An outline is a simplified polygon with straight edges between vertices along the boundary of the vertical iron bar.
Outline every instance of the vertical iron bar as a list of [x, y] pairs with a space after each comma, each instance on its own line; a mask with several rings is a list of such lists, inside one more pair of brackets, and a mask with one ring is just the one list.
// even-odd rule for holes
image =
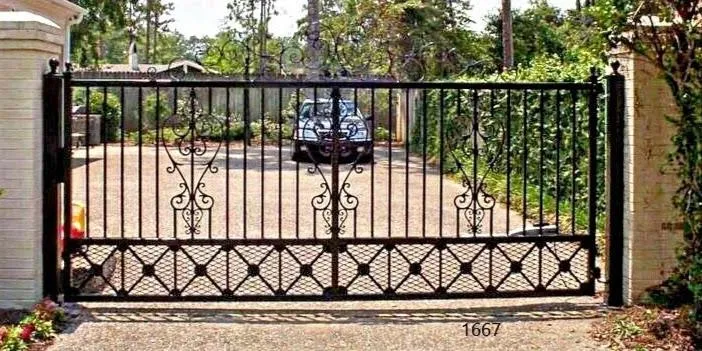
[[512, 125], [511, 127], [512, 113], [512, 90], [507, 90], [507, 103], [506, 126], [506, 146], [507, 150], [506, 171], [506, 234], [510, 232], [510, 220], [511, 194], [511, 176], [512, 156], [511, 133]]
[[444, 155], [444, 138], [445, 128], [444, 124], [445, 102], [445, 90], [440, 88], [439, 107], [439, 180], [439, 237], [443, 237], [443, 216], [444, 182], [444, 168], [445, 164]]
[[[226, 150], [225, 155], [226, 159], [225, 164], [226, 169], [225, 173], [225, 227], [225, 235], [228, 240], [230, 237], [230, 154], [231, 132], [231, 93], [230, 88], [226, 87], [226, 123], [225, 127], [226, 131], [225, 136], [225, 144]], [[229, 268], [227, 263], [227, 276], [229, 276]], [[227, 261], [229, 257], [227, 253]]]
[[607, 108], [607, 133], [608, 143], [607, 147], [608, 153], [607, 177], [609, 186], [607, 204], [609, 216], [607, 216], [607, 227], [609, 231], [609, 247], [607, 268], [608, 272], [607, 277], [609, 282], [607, 303], [611, 306], [623, 306], [623, 266], [624, 244], [623, 226], [624, 214], [624, 165], [625, 111], [626, 107], [625, 92], [625, 77], [618, 72], [620, 65], [618, 61], [611, 64], [613, 73], [607, 77], [607, 91], [608, 95]]
[[[299, 238], [300, 202], [300, 162], [298, 161], [294, 163], [296, 168], [295, 185], [295, 200], [295, 237]], [[304, 132], [299, 129], [300, 107], [300, 88], [297, 87], [295, 97], [296, 95], [295, 110], [295, 119], [294, 128], [297, 135], [298, 139], [303, 139], [304, 137]], [[303, 135], [300, 135], [301, 131]]]
[[410, 148], [410, 113], [409, 109], [410, 103], [410, 89], [406, 89], [405, 92], [405, 237], [409, 237], [409, 203], [410, 205], [409, 196], [409, 170]]
[[[358, 88], [354, 88], [353, 91], [354, 98], [353, 103], [353, 111], [350, 115], [356, 115], [356, 110], [360, 110], [358, 102]], [[357, 239], [357, 228], [358, 230], [357, 222], [358, 216], [357, 211], [352, 211], [354, 216], [353, 221], [353, 237]], [[354, 161], [352, 166], [352, 170], [357, 168], [359, 160], [358, 156]], [[360, 157], [366, 156], [362, 153], [360, 153]], [[364, 123], [366, 122], [361, 122]]]
[[63, 140], [62, 165], [64, 185], [63, 186], [63, 212], [64, 216], [63, 221], [63, 253], [62, 253], [64, 265], [63, 269], [62, 284], [64, 294], [69, 297], [74, 294], [71, 288], [71, 258], [72, 246], [71, 242], [72, 212], [72, 174], [71, 176], [72, 152], [72, 106], [73, 102], [72, 87], [72, 67], [70, 63], [67, 63], [63, 79], [63, 134]]
[[544, 90], [541, 90], [539, 96], [539, 167], [539, 235], [543, 235], [544, 211], [543, 205], [544, 195], [544, 179], [543, 175], [544, 161], [544, 124], [545, 120], [544, 113], [545, 106], [544, 95]]
[[[203, 218], [206, 211], [208, 214], [208, 238], [212, 240], [212, 210], [210, 209], [208, 210], [203, 210]], [[208, 117], [212, 117], [213, 113], [212, 100], [212, 87], [208, 87]], [[203, 143], [207, 144], [207, 140], [203, 140]], [[201, 118], [204, 116], [197, 116]]]
[[576, 182], [577, 158], [577, 110], [578, 90], [572, 90], [572, 112], [571, 131], [572, 135], [571, 140], [571, 164], [572, 162], [571, 179], [571, 234], [575, 236], [576, 230], [576, 219], [575, 215], [576, 197]]
[[[317, 110], [318, 106], [317, 105], [318, 95], [317, 86], [314, 86], [313, 91], [312, 115], [309, 117], [316, 116], [317, 116], [318, 111]], [[313, 238], [317, 239], [317, 210], [314, 210], [313, 225]], [[318, 167], [319, 161], [320, 160], [313, 160], [313, 161], [318, 170], [319, 169], [320, 173], [322, 172], [320, 168]], [[313, 154], [310, 152], [308, 152], [308, 154]], [[306, 126], [308, 122], [307, 121]], [[330, 192], [331, 194], [331, 189]]]
[[[155, 222], [156, 238], [160, 239], [160, 212], [159, 195], [160, 189], [159, 190], [160, 181], [159, 183], [160, 163], [159, 147], [160, 139], [160, 125], [161, 111], [160, 88], [156, 86], [156, 92], [155, 123], [155, 146], [154, 144], [155, 152]], [[173, 114], [178, 113], [174, 109]]]
[[[173, 104], [173, 108], [174, 114], [178, 114], [178, 89], [174, 87], [173, 94], [174, 92]], [[177, 222], [176, 211], [173, 211], [173, 237], [177, 239]], [[185, 105], [182, 112], [184, 114], [186, 109]], [[164, 143], [165, 145], [165, 141], [164, 139]], [[166, 146], [163, 147], [166, 148]]]
[[588, 129], [589, 135], [588, 196], [588, 233], [590, 244], [590, 248], [588, 257], [589, 279], [586, 290], [587, 294], [594, 295], [595, 291], [595, 279], [593, 275], [596, 268], [596, 264], [597, 246], [596, 242], [597, 228], [597, 194], [598, 154], [597, 150], [598, 134], [598, 98], [600, 91], [599, 77], [596, 68], [592, 68], [591, 71], [590, 83], [593, 85], [589, 91], [589, 108]]
[[[247, 176], [248, 160], [247, 149], [250, 142], [250, 123], [249, 88], [245, 86], [243, 93], [244, 134], [242, 166], [243, 170], [242, 180], [243, 184], [242, 195], [242, 222], [243, 238], [247, 240], [247, 231], [248, 227], [247, 222]], [[248, 66], [249, 62], [247, 58], [246, 63], [246, 79], [248, 79]]]
[[143, 140], [142, 132], [143, 128], [143, 90], [140, 86], [138, 89], [138, 220], [137, 218], [138, 224], [138, 237], [142, 239], [142, 212], [143, 214], [142, 205], [142, 160], [143, 152], [142, 148]]
[[282, 137], [283, 139], [282, 130], [282, 123], [283, 119], [282, 108], [282, 102], [283, 92], [281, 87], [278, 90], [278, 230], [278, 234], [279, 238], [282, 238], [282, 214], [283, 210], [282, 203], [282, 193], [283, 189], [282, 182]]
[[474, 223], [472, 223], [471, 230], [474, 237], [477, 236], [478, 228], [477, 218], [478, 208], [477, 209], [478, 203], [477, 199], [478, 195], [478, 167], [479, 157], [478, 139], [480, 135], [479, 129], [479, 95], [477, 90], [473, 90], [472, 99], [473, 106], [472, 107], [473, 111], [472, 126], [472, 181], [473, 185], [472, 188], [473, 194], [471, 194], [474, 198], [472, 202], [473, 207], [472, 210], [472, 218], [474, 219]]
[[86, 206], [85, 224], [85, 228], [81, 228], [85, 231], [85, 236], [90, 239], [90, 168], [90, 157], [89, 153], [90, 145], [90, 117], [91, 109], [90, 111], [91, 104], [90, 87], [86, 87], [86, 105], [85, 136], [85, 178], [86, 200], [85, 204]]
[[260, 120], [261, 124], [260, 129], [260, 140], [261, 146], [260, 150], [261, 154], [260, 159], [260, 181], [261, 185], [260, 202], [260, 218], [261, 238], [265, 238], [265, 136], [266, 132], [265, 117], [265, 88], [260, 88]]
[[370, 200], [370, 229], [371, 237], [375, 236], [374, 232], [375, 216], [374, 217], [375, 211], [375, 162], [376, 164], [375, 157], [375, 127], [376, 116], [375, 105], [375, 88], [371, 88], [371, 139], [372, 143], [371, 152], [371, 176], [370, 185], [371, 189]]
[[339, 88], [333, 88], [331, 93], [332, 101], [332, 129], [333, 141], [331, 159], [331, 175], [332, 181], [331, 188], [331, 235], [332, 243], [331, 247], [332, 263], [332, 280], [333, 294], [337, 293], [339, 288], [339, 250], [340, 218], [339, 176], [340, 139], [341, 130], [340, 121], [340, 102], [341, 94]]
[[103, 185], [102, 189], [103, 193], [103, 238], [107, 238], [108, 225], [107, 224], [107, 182], [108, 184], [107, 175], [107, 165], [108, 161], [107, 152], [107, 141], [108, 136], [107, 121], [106, 119], [107, 115], [107, 88], [105, 85], [102, 92], [103, 93], [102, 110], [102, 129], [103, 157]]
[[522, 229], [525, 233], [526, 230], [527, 212], [527, 184], [528, 172], [527, 167], [528, 147], [527, 138], [528, 116], [528, 90], [523, 90], [523, 115], [522, 138], [522, 208]]
[[120, 89], [120, 106], [121, 110], [120, 119], [120, 224], [121, 238], [125, 238], [125, 215], [124, 192], [124, 188], [125, 156], [124, 152], [125, 144], [125, 89], [123, 85]]
[[[462, 99], [461, 101], [462, 90], [458, 89], [460, 90], [456, 90], [457, 99], [456, 104], [457, 105], [456, 112], [456, 117], [454, 122], [457, 125], [461, 125], [462, 121], [461, 122], [462, 116]], [[460, 237], [461, 218], [460, 213], [461, 210], [455, 205], [456, 209], [456, 237]]]
[[[490, 120], [497, 120], [495, 117], [495, 89], [490, 89]], [[494, 213], [490, 210], [490, 216], [489, 233], [492, 238], [494, 231]], [[489, 160], [486, 159], [488, 171], [492, 165]], [[482, 189], [485, 184], [483, 182], [484, 178], [479, 185]]]
[[392, 155], [393, 151], [392, 149], [393, 127], [393, 99], [392, 97], [393, 93], [393, 89], [389, 89], [388, 92], [388, 145], [388, 202], [387, 206], [388, 210], [388, 217], [387, 221], [388, 225], [388, 238], [392, 238], [392, 174], [393, 170], [392, 165]]
[[189, 230], [191, 235], [191, 239], [194, 239], [195, 231], [195, 203], [194, 198], [197, 185], [195, 183], [195, 144], [196, 132], [195, 134], [196, 124], [195, 118], [196, 112], [196, 107], [195, 102], [197, 97], [196, 96], [195, 88], [190, 88], [190, 122], [189, 126], [190, 136], [190, 181], [189, 185], [191, 194], [190, 203], [190, 221]]
[[556, 171], [556, 182], [555, 186], [556, 192], [556, 207], [555, 211], [556, 221], [556, 229], [557, 233], [560, 233], [560, 202], [561, 198], [560, 193], [560, 184], [561, 180], [560, 173], [560, 158], [561, 160], [560, 152], [562, 135], [561, 130], [561, 91], [557, 89], [556, 94]]
[[427, 168], [427, 144], [428, 140], [427, 135], [427, 126], [428, 122], [427, 117], [427, 106], [428, 102], [427, 95], [427, 90], [423, 88], [422, 93], [422, 154], [422, 225], [422, 237], [426, 237], [426, 204], [427, 186], [426, 182]]

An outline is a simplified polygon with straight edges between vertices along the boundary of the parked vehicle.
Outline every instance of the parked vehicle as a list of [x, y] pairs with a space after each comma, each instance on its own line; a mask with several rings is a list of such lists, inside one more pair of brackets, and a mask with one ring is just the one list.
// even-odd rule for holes
[[[332, 113], [333, 101], [329, 99], [319, 99], [315, 101], [308, 99], [301, 104], [300, 110], [294, 118], [294, 126], [293, 138], [294, 144], [293, 159], [298, 161], [310, 156], [316, 161], [329, 161], [333, 148]], [[339, 100], [339, 125], [340, 157], [342, 161], [352, 161], [369, 162], [371, 155], [371, 149], [373, 144], [372, 135], [368, 123], [373, 118], [369, 116], [364, 116], [352, 100]]]

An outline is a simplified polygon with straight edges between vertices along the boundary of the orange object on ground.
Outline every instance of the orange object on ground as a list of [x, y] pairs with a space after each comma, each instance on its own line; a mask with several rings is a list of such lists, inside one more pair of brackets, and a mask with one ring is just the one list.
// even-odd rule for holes
[[[73, 203], [72, 208], [72, 216], [70, 236], [71, 239], [81, 239], [85, 238], [85, 231], [86, 213], [85, 208], [82, 204], [78, 203]], [[64, 226], [62, 225], [59, 231], [58, 240], [58, 246], [61, 253], [63, 250]]]

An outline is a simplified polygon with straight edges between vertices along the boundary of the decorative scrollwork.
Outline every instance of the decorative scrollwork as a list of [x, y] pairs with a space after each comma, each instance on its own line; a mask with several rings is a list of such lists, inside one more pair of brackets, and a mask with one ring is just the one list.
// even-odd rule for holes
[[[360, 23], [354, 28], [341, 31], [337, 28], [322, 25], [319, 34], [313, 37], [307, 33], [300, 33], [292, 39], [276, 41], [276, 45], [262, 45], [254, 40], [252, 35], [236, 31], [223, 34], [227, 40], [219, 40], [199, 48], [195, 56], [199, 57], [198, 64], [202, 65], [204, 61], [212, 64], [216, 70], [221, 68], [220, 63], [226, 62], [231, 71], [221, 73], [232, 76], [243, 76], [248, 79], [293, 78], [306, 77], [315, 80], [343, 78], [352, 78], [362, 80], [424, 80], [428, 77], [446, 77], [450, 75], [459, 75], [482, 63], [465, 58], [456, 48], [445, 48], [434, 42], [424, 43], [416, 47], [400, 49], [391, 38], [369, 38], [367, 24]], [[181, 60], [177, 59], [170, 62], [169, 69], [172, 80], [184, 80], [187, 75], [180, 71], [170, 69], [172, 64]], [[387, 49], [377, 50], [379, 46]]]
[[[454, 198], [454, 205], [456, 206], [459, 226], [457, 235], [460, 235], [460, 223], [464, 221], [467, 225], [469, 232], [474, 235], [483, 234], [484, 221], [487, 216], [491, 217], [496, 204], [496, 198], [486, 190], [485, 178], [503, 156], [503, 148], [506, 134], [505, 129], [501, 122], [492, 119], [481, 123], [480, 113], [474, 113], [470, 125], [466, 126], [466, 132], [459, 138], [459, 144], [450, 154], [460, 172], [462, 185], [466, 190]], [[479, 98], [478, 92], [474, 91], [473, 98], [477, 105]], [[488, 151], [488, 145], [495, 148]], [[490, 104], [494, 103], [492, 95]], [[490, 234], [492, 234], [492, 227], [490, 227]], [[483, 174], [477, 174], [482, 170]]]
[[[171, 198], [170, 203], [174, 213], [174, 237], [178, 235], [178, 222], [182, 222], [185, 233], [193, 237], [202, 233], [203, 220], [207, 222], [208, 231], [211, 235], [211, 211], [214, 204], [214, 197], [204, 192], [206, 185], [203, 181], [207, 173], [218, 173], [218, 168], [213, 164], [222, 146], [222, 141], [215, 142], [210, 139], [214, 132], [223, 127], [223, 122], [209, 115], [203, 114], [194, 89], [191, 89], [186, 106], [182, 106], [181, 109], [165, 120], [161, 134], [162, 143], [171, 162], [166, 171], [171, 174], [177, 174], [181, 179], [179, 186], [182, 190]], [[169, 129], [175, 136], [175, 141], [171, 144], [167, 144], [164, 134]]]

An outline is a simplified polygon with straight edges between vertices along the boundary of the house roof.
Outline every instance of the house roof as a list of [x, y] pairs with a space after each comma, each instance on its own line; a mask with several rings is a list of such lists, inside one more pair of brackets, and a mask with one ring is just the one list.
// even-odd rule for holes
[[[189, 70], [206, 73], [217, 73], [207, 69], [194, 61], [186, 60], [173, 61], [171, 64], [138, 64], [138, 71], [133, 71], [130, 64], [103, 64], [99, 66], [99, 71], [104, 72], [149, 72], [150, 69], [155, 73], [159, 73], [174, 70]], [[87, 68], [83, 70], [91, 70]]]

